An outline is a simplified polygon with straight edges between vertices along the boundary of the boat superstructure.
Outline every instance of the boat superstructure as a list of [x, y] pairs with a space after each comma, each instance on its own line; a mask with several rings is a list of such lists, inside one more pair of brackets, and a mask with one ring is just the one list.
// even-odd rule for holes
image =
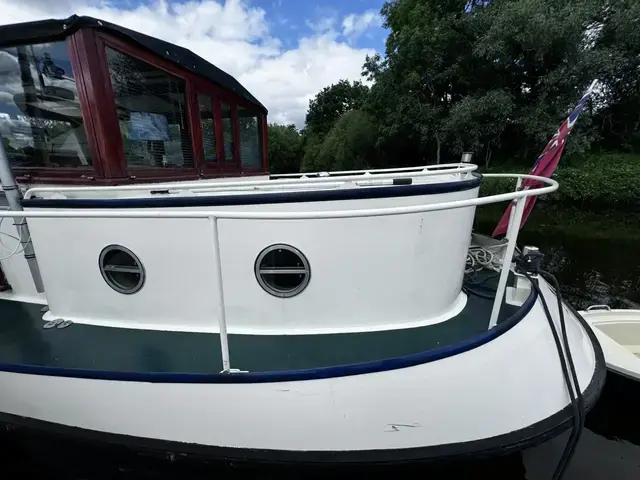
[[[234, 459], [320, 463], [361, 463], [468, 458], [517, 451], [569, 429], [598, 399], [606, 370], [599, 344], [580, 315], [559, 299], [557, 288], [540, 276], [530, 249], [517, 249], [517, 236], [527, 198], [557, 190], [555, 180], [527, 175], [493, 174], [518, 180], [537, 180], [537, 187], [480, 197], [482, 175], [469, 163], [376, 170], [305, 174], [268, 178], [148, 178], [119, 183], [105, 175], [103, 185], [21, 181], [16, 151], [0, 148], [1, 177], [11, 208], [0, 212], [2, 240], [7, 251], [0, 263], [10, 289], [0, 293], [0, 417], [7, 423], [173, 452], [202, 454]], [[174, 114], [139, 115], [143, 97], [125, 105], [127, 62], [119, 60], [112, 85], [123, 134], [120, 147], [156, 161], [176, 147], [170, 143], [195, 126], [194, 93], [188, 89], [187, 123], [177, 123]], [[495, 202], [514, 202], [507, 238], [499, 242], [472, 236], [475, 208]], [[120, 30], [91, 19], [77, 20], [73, 48], [89, 48], [82, 41], [118, 43], [104, 34]], [[225, 138], [221, 100], [215, 100], [211, 139]], [[231, 115], [230, 132], [241, 130], [240, 104], [250, 98], [246, 93]], [[228, 158], [250, 158], [253, 139]], [[228, 151], [216, 144], [217, 162], [227, 158]], [[473, 260], [480, 249], [491, 261]], [[189, 76], [186, 85], [200, 85]], [[205, 146], [194, 158], [204, 158]]]

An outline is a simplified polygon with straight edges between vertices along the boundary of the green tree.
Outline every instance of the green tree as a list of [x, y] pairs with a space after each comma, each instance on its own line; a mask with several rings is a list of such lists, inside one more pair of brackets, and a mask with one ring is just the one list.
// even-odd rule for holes
[[376, 149], [377, 130], [372, 117], [366, 112], [359, 110], [353, 110], [345, 113], [341, 116], [321, 143], [313, 144], [306, 152], [302, 166], [302, 171], [333, 171], [370, 168], [380, 166], [380, 158]]
[[619, 0], [603, 2], [601, 15], [593, 30], [593, 50], [598, 53], [598, 76], [602, 83], [600, 103], [604, 106], [597, 112], [594, 120], [601, 138], [601, 146], [608, 150], [618, 150], [636, 152], [640, 151], [640, 74], [640, 27], [640, 2], [636, 0]]
[[268, 147], [270, 170], [273, 173], [295, 173], [300, 171], [300, 166], [302, 158], [302, 136], [293, 124], [287, 125], [269, 124], [268, 129]]
[[372, 111], [377, 112], [377, 118], [381, 126], [382, 144], [390, 145], [408, 143], [415, 146], [415, 157], [421, 157], [431, 143], [435, 144], [435, 159], [439, 163], [447, 132], [444, 123], [453, 105], [462, 99], [469, 90], [469, 84], [474, 74], [470, 41], [473, 37], [469, 15], [464, 13], [468, 2], [461, 0], [399, 0], [385, 3], [381, 12], [385, 20], [385, 27], [391, 30], [386, 42], [386, 57], [375, 56], [367, 59], [363, 70], [375, 83], [372, 89]]
[[345, 112], [361, 108], [365, 101], [369, 90], [368, 87], [357, 81], [352, 83], [346, 80], [340, 80], [339, 82], [326, 87], [317, 94], [310, 102], [308, 111], [306, 115], [306, 123], [305, 130], [307, 135], [315, 135], [322, 138], [329, 132], [336, 122]]
[[[374, 81], [368, 106], [380, 125], [380, 145], [387, 151], [399, 145], [413, 145], [413, 158], [417, 160], [427, 154], [438, 163], [443, 154], [458, 154], [464, 150], [472, 150], [487, 162], [496, 149], [503, 158], [521, 155], [530, 158], [541, 149], [598, 70], [599, 56], [591, 41], [597, 21], [602, 15], [602, 2], [598, 0], [397, 0], [383, 4], [382, 12], [386, 27], [391, 30], [386, 42], [386, 56], [368, 58], [363, 71]], [[581, 119], [581, 125], [590, 123]]]

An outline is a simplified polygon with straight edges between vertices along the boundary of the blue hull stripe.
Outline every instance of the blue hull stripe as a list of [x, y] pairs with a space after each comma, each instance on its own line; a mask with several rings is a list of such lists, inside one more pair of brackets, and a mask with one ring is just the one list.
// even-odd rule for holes
[[456, 344], [404, 356], [369, 362], [304, 370], [224, 374], [220, 373], [206, 374], [184, 373], [163, 373], [129, 372], [63, 368], [46, 366], [0, 363], [0, 371], [16, 373], [66, 377], [87, 379], [157, 383], [259, 383], [312, 380], [380, 372], [411, 367], [435, 361], [463, 353], [488, 343], [517, 325], [529, 312], [538, 298], [534, 289], [529, 297], [516, 313], [492, 329], [469, 338]]
[[387, 186], [377, 187], [358, 187], [347, 189], [316, 191], [301, 191], [293, 192], [232, 195], [193, 196], [189, 197], [179, 196], [168, 196], [161, 194], [148, 198], [67, 199], [52, 199], [32, 198], [23, 200], [22, 205], [26, 208], [108, 209], [129, 208], [154, 208], [252, 205], [315, 202], [401, 197], [438, 194], [469, 190], [478, 187], [482, 180], [482, 175], [474, 173], [474, 178], [466, 180], [452, 182], [428, 184]]

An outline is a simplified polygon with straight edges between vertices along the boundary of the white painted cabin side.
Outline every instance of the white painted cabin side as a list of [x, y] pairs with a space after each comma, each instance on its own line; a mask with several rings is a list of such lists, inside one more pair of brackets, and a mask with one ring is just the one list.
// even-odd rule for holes
[[[361, 331], [418, 326], [445, 320], [454, 316], [464, 307], [465, 298], [461, 288], [475, 208], [469, 207], [455, 210], [380, 217], [291, 220], [219, 219], [218, 223], [224, 295], [229, 333], [268, 334]], [[55, 218], [31, 218], [29, 224], [46, 292], [51, 315], [83, 323], [157, 329], [199, 331], [217, 331], [216, 279], [211, 225], [207, 219]], [[266, 292], [256, 280], [255, 263], [260, 252], [273, 244], [287, 244], [300, 251], [309, 262], [310, 280], [305, 290], [290, 298], [280, 298]], [[331, 210], [335, 211], [418, 205], [477, 198], [477, 188], [442, 194], [360, 200], [218, 207], [222, 211], [271, 212]], [[145, 285], [134, 295], [124, 295], [109, 287], [100, 273], [98, 259], [102, 249], [111, 244], [124, 246], [138, 257], [145, 270]]]

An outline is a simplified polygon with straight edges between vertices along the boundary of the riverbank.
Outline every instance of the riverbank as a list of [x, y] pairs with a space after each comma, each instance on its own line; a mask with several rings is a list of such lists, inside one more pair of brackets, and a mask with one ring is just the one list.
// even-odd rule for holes
[[[605, 212], [598, 212], [539, 201], [518, 236], [518, 246], [533, 245], [539, 248], [544, 255], [543, 266], [558, 278], [563, 296], [580, 310], [595, 304], [606, 304], [613, 308], [640, 308], [640, 251], [637, 247], [640, 241], [640, 214], [613, 210]], [[477, 207], [473, 231], [490, 236], [506, 208], [507, 204]]]
[[[558, 202], [538, 202], [535, 206], [522, 231], [564, 236], [568, 235], [578, 238], [621, 240], [631, 240], [640, 241], [640, 211], [632, 211], [610, 207], [608, 209], [596, 210], [574, 206], [567, 206]], [[508, 203], [499, 203], [476, 208], [476, 228], [481, 227], [482, 233], [489, 235], [507, 208]]]
[[[608, 210], [618, 210], [631, 211], [640, 207], [640, 155], [632, 154], [608, 153], [596, 155], [563, 157], [553, 178], [560, 183], [560, 188], [555, 192], [547, 196], [544, 200], [567, 207], [586, 208], [599, 211]], [[485, 178], [481, 190], [481, 196], [512, 191], [515, 185], [513, 180]], [[483, 169], [481, 173], [527, 173], [530, 168], [501, 166], [496, 168]]]

